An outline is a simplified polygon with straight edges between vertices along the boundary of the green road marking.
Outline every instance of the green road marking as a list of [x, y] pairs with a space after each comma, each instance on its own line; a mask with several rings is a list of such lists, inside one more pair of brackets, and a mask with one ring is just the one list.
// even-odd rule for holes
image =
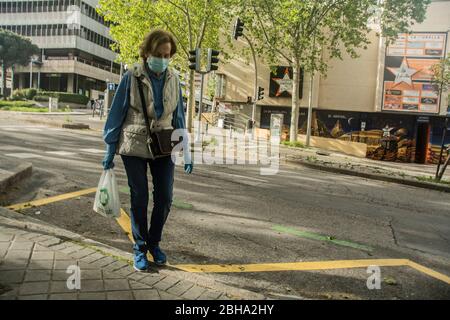
[[[172, 206], [176, 208], [183, 209], [189, 209], [187, 210], [193, 209], [193, 205], [182, 201], [174, 198], [172, 202]], [[119, 190], [122, 193], [130, 195], [131, 194], [128, 186], [123, 186], [125, 187], [120, 187]], [[149, 198], [151, 199], [152, 198], [152, 194], [149, 194]]]
[[123, 193], [130, 195], [131, 194], [128, 186], [123, 186], [125, 187], [120, 187], [119, 190], [122, 194]]
[[182, 209], [193, 209], [193, 205], [188, 203], [186, 203], [180, 200], [178, 200], [174, 198], [172, 202], [172, 205], [177, 208]]
[[314, 240], [331, 242], [332, 243], [338, 245], [349, 247], [366, 251], [373, 251], [373, 248], [360, 244], [348, 241], [335, 239], [332, 237], [299, 230], [281, 226], [273, 226], [272, 229], [276, 231], [295, 235], [301, 237]]

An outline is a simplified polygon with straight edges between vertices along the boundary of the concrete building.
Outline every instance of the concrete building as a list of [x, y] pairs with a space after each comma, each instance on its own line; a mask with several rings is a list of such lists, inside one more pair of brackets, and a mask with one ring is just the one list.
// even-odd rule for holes
[[[400, 35], [396, 42], [387, 49], [384, 40], [377, 37], [375, 28], [369, 35], [371, 43], [366, 50], [360, 50], [361, 56], [355, 60], [344, 54], [343, 60], [329, 60], [329, 70], [326, 77], [318, 75], [314, 79], [312, 92], [313, 112], [312, 132], [314, 136], [367, 144], [367, 156], [374, 159], [426, 163], [435, 163], [438, 158], [445, 116], [450, 113], [448, 109], [448, 94], [439, 95], [434, 92], [431, 83], [430, 67], [450, 52], [449, 32], [450, 28], [450, 1], [433, 1], [428, 8], [426, 19], [423, 23], [414, 25], [410, 35]], [[286, 63], [281, 60], [277, 68], [278, 74], [271, 73], [270, 67], [258, 61], [258, 84], [265, 88], [265, 99], [258, 101], [256, 112], [256, 124], [262, 128], [269, 128], [271, 114], [283, 114], [286, 131], [290, 124], [291, 109], [290, 86], [285, 84], [292, 80], [292, 75]], [[254, 95], [254, 68], [252, 60], [248, 65], [242, 57], [220, 67], [219, 72], [219, 101], [222, 108], [251, 116], [251, 105], [247, 103], [247, 97]], [[299, 134], [305, 134], [309, 93], [309, 73], [302, 76], [300, 96]], [[240, 38], [236, 45], [241, 48], [248, 45]], [[450, 136], [445, 142], [450, 144]]]
[[34, 87], [50, 91], [57, 91], [77, 93], [93, 98], [97, 98], [103, 94], [107, 82], [119, 83], [120, 65], [113, 62], [117, 55], [109, 48], [113, 41], [109, 33], [109, 26], [95, 10], [98, 0], [42, 0], [36, 1], [18, 0], [12, 1], [0, 0], [0, 27], [24, 36], [28, 38], [41, 49], [41, 53], [27, 66], [19, 66], [14, 68], [13, 83], [14, 89]]

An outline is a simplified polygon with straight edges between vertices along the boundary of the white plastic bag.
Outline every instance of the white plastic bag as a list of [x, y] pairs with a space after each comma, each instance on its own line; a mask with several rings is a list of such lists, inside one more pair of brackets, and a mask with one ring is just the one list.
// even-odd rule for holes
[[116, 218], [120, 217], [120, 205], [119, 192], [115, 176], [113, 169], [103, 170], [103, 172], [100, 179], [95, 197], [94, 205], [93, 210], [103, 216], [111, 218]]

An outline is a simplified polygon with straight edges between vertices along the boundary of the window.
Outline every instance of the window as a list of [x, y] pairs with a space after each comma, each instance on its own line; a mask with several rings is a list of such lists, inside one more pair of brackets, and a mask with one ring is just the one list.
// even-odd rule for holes
[[41, 1], [37, 1], [37, 12], [43, 12], [43, 2]]

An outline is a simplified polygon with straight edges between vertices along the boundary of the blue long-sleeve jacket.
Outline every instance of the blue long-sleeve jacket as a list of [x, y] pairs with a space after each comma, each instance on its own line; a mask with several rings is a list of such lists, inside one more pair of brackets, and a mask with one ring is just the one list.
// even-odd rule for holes
[[[129, 108], [131, 80], [132, 74], [128, 71], [123, 77], [115, 93], [104, 129], [103, 138], [107, 146], [107, 153], [115, 153], [116, 147], [120, 137], [120, 133]], [[165, 78], [165, 72], [158, 77], [153, 72], [149, 72], [152, 86], [155, 112], [158, 119], [161, 116], [164, 110], [163, 103], [163, 90]], [[178, 104], [173, 115], [173, 124], [175, 129], [185, 129], [185, 117], [182, 93], [181, 86], [180, 87]], [[184, 154], [185, 163], [191, 163], [190, 153], [188, 146], [187, 136], [183, 136]]]

